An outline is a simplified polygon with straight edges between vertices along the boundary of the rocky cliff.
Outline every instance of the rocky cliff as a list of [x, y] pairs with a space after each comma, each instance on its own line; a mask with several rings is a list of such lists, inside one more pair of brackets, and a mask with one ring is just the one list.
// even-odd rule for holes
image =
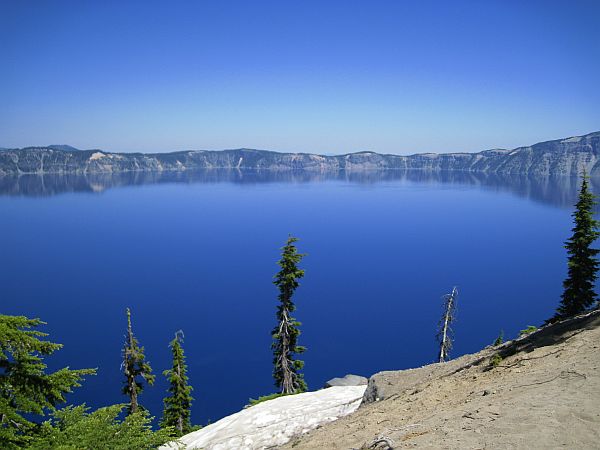
[[153, 154], [129, 153], [112, 153], [99, 150], [72, 151], [57, 147], [32, 147], [0, 151], [0, 175], [19, 174], [75, 174], [92, 173], [182, 171], [202, 169], [301, 170], [316, 171], [350, 171], [400, 169], [406, 170], [479, 172], [503, 174], [556, 175], [574, 176], [585, 170], [591, 174], [600, 174], [600, 131], [588, 135], [539, 143], [528, 147], [521, 147], [511, 150], [488, 150], [476, 153], [419, 154], [406, 156], [362, 152], [342, 155], [328, 156], [304, 153], [282, 153], [260, 150], [245, 149], [214, 151], [187, 151]]

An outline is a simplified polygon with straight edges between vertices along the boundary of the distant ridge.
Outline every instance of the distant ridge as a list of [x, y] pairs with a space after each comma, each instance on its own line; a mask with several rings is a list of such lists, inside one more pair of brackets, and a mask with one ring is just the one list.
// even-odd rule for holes
[[[40, 148], [49, 149], [61, 151], [70, 151], [68, 152], [76, 151], [80, 151], [80, 149], [74, 147], [69, 145], [63, 144], [59, 145], [55, 144], [51, 145], [50, 145], [43, 147], [37, 147]], [[0, 147], [0, 151], [13, 150], [19, 150], [21, 149], [10, 148], [4, 147]], [[28, 147], [31, 148], [33, 147]]]
[[80, 151], [80, 149], [74, 147], [69, 145], [63, 144], [61, 145], [49, 145], [47, 148], [55, 150], [66, 151]]
[[563, 175], [574, 176], [586, 172], [593, 175], [600, 175], [600, 132], [594, 132], [587, 135], [543, 142], [510, 150], [500, 149], [487, 150], [476, 153], [431, 153], [408, 155], [382, 154], [366, 151], [341, 155], [322, 155], [306, 153], [280, 153], [266, 150], [240, 149], [216, 151], [194, 150], [152, 154], [134, 153], [114, 153], [97, 150], [78, 150], [66, 145], [58, 145], [5, 150], [0, 153], [0, 174], [38, 174], [89, 173], [179, 171], [203, 169], [299, 170], [321, 171], [396, 170], [455, 171], [509, 174]]

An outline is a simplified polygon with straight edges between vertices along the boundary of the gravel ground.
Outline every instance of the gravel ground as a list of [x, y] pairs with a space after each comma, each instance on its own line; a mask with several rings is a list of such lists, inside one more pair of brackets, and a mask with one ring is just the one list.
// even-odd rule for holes
[[[363, 405], [354, 413], [294, 439], [281, 448], [288, 449], [375, 449], [424, 448], [447, 449], [600, 449], [600, 310], [589, 314], [544, 328], [524, 338], [509, 342], [495, 348], [489, 347], [476, 354], [464, 356], [444, 364], [435, 364], [412, 370], [382, 372], [371, 378], [370, 383], [376, 386], [378, 401]], [[504, 357], [495, 368], [491, 365], [491, 359], [496, 353]]]

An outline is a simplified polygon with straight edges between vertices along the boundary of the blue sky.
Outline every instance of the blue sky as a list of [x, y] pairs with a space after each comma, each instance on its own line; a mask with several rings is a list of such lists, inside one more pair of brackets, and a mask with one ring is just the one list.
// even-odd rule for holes
[[364, 150], [392, 153], [475, 151], [493, 147], [511, 147], [600, 130], [600, 1], [350, 1], [199, 1], [195, 2], [111, 1], [49, 1], [3, 0], [0, 4], [0, 146], [16, 147], [66, 143], [82, 148], [101, 148], [113, 151], [160, 151], [249, 147], [286, 151], [341, 153]]

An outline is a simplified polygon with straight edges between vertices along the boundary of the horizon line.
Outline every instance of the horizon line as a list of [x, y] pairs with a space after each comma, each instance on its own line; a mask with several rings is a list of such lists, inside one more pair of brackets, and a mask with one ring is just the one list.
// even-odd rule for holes
[[[596, 134], [600, 134], [600, 130], [579, 135], [575, 135], [559, 138], [540, 141], [528, 145], [524, 145], [512, 148], [488, 148], [483, 150], [473, 151], [433, 152], [422, 152], [402, 154], [396, 153], [382, 153], [372, 150], [361, 150], [353, 152], [343, 153], [316, 153], [308, 151], [283, 151], [245, 147], [217, 149], [189, 149], [165, 151], [148, 152], [132, 151], [112, 151], [99, 148], [82, 149], [66, 144], [54, 144], [38, 146], [34, 145], [17, 148], [4, 147], [0, 147], [0, 151], [37, 149], [50, 149], [62, 151], [96, 151], [105, 153], [120, 154], [169, 154], [187, 152], [216, 152], [237, 151], [241, 150], [267, 152], [283, 154], [300, 154], [322, 156], [330, 157], [351, 155], [365, 153], [372, 153], [384, 156], [399, 156], [408, 157], [418, 155], [425, 155], [432, 154], [441, 155], [464, 154], [475, 154], [490, 151], [512, 151], [540, 144], [557, 141], [562, 141], [575, 138], [584, 138]], [[64, 149], [59, 147], [67, 147], [70, 149]]]

